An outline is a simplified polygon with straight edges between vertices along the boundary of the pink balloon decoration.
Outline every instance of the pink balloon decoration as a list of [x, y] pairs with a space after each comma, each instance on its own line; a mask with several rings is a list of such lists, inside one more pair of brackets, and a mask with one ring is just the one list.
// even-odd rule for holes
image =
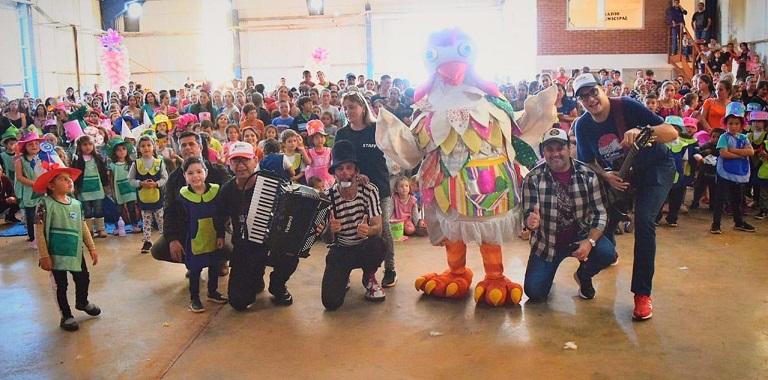
[[101, 62], [109, 82], [111, 88], [115, 89], [122, 85], [127, 81], [128, 75], [125, 65], [126, 57], [122, 43], [123, 39], [116, 30], [109, 29], [106, 34], [101, 37], [100, 41], [103, 49], [101, 57]]

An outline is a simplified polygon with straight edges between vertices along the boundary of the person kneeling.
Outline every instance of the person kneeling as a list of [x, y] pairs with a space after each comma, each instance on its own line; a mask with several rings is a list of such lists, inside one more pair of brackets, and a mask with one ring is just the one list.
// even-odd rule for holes
[[573, 274], [579, 288], [579, 296], [584, 299], [594, 299], [595, 290], [592, 284], [592, 277], [613, 263], [616, 257], [615, 247], [603, 234], [607, 221], [607, 214], [602, 199], [597, 174], [583, 163], [571, 158], [568, 137], [564, 130], [553, 128], [544, 134], [541, 144], [542, 155], [546, 162], [532, 169], [525, 178], [523, 186], [523, 209], [526, 213], [525, 224], [532, 232], [530, 243], [532, 247], [525, 275], [524, 291], [531, 301], [545, 300], [549, 294], [557, 268], [565, 258], [572, 256], [580, 260], [579, 269]]
[[328, 171], [336, 176], [336, 184], [325, 192], [333, 203], [328, 224], [334, 241], [326, 258], [326, 267], [323, 275], [321, 296], [324, 307], [328, 310], [338, 309], [343, 303], [349, 286], [350, 271], [359, 267], [363, 270], [362, 282], [366, 290], [365, 299], [372, 301], [383, 301], [385, 297], [384, 291], [377, 281], [375, 275], [384, 258], [386, 250], [381, 234], [382, 230], [382, 220], [379, 195], [377, 187], [371, 183], [363, 184], [358, 183], [359, 168], [354, 148], [349, 141], [337, 141], [332, 150], [333, 162]]

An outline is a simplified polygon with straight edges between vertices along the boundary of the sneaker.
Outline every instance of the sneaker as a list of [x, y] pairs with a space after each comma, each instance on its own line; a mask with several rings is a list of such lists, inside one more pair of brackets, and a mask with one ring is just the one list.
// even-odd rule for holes
[[667, 226], [672, 228], [676, 228], [678, 227], [678, 223], [676, 222], [671, 222], [667, 221]]
[[192, 299], [189, 305], [189, 310], [195, 313], [201, 313], [206, 311], [206, 310], [199, 298], [195, 298], [197, 299]]
[[579, 295], [582, 299], [589, 300], [594, 298], [596, 293], [592, 283], [592, 279], [581, 275], [578, 269], [574, 274], [574, 279], [579, 287]]
[[133, 225], [135, 226], [132, 226], [132, 230], [131, 232], [132, 234], [136, 234], [143, 233], [143, 231], [141, 227], [137, 225]]
[[101, 309], [96, 305], [90, 302], [89, 302], [85, 305], [77, 305], [74, 307], [78, 310], [86, 312], [88, 315], [92, 316], [96, 316], [100, 315], [101, 311]]
[[711, 227], [710, 232], [712, 234], [722, 234], [722, 232], [721, 228], [719, 224], [713, 223]]
[[619, 261], [619, 255], [617, 251], [615, 257], [615, 258], [613, 262], [612, 261], [611, 266], [615, 266], [618, 265]]
[[739, 231], [748, 232], [752, 233], [756, 231], [756, 229], [751, 225], [746, 222], [743, 222], [735, 226], [735, 229]]
[[38, 248], [35, 240], [31, 241], [28, 241], [28, 247], [31, 249], [36, 250]]
[[646, 320], [651, 318], [653, 314], [653, 309], [651, 297], [646, 295], [635, 295], [634, 298], [635, 307], [634, 305], [633, 318], [636, 320]]
[[630, 221], [626, 221], [624, 224], [624, 231], [625, 233], [629, 233], [633, 232], [633, 229], [634, 227], [631, 220]]
[[76, 320], [72, 317], [66, 318], [62, 317], [60, 323], [60, 328], [66, 331], [76, 331], [80, 328]]
[[762, 220], [765, 219], [767, 213], [765, 211], [761, 211], [756, 215], [753, 217], [758, 220]]
[[207, 295], [207, 299], [208, 301], [220, 304], [225, 304], [228, 302], [228, 298], [217, 292], [216, 293], [210, 294]]
[[366, 289], [365, 298], [370, 301], [377, 301], [377, 302], [385, 300], [385, 294], [383, 289], [378, 283], [375, 277], [375, 274], [371, 274], [368, 279], [367, 283], [365, 287]]
[[387, 288], [394, 287], [397, 281], [397, 276], [395, 271], [393, 270], [385, 270], [384, 273], [381, 286], [385, 288]]
[[292, 305], [293, 301], [291, 293], [286, 289], [282, 290], [284, 291], [279, 292], [275, 292], [269, 291], [273, 296], [271, 299], [272, 303], [278, 306], [288, 306]]
[[152, 243], [148, 241], [145, 241], [142, 246], [141, 250], [141, 254], [145, 254], [149, 253], [152, 247]]

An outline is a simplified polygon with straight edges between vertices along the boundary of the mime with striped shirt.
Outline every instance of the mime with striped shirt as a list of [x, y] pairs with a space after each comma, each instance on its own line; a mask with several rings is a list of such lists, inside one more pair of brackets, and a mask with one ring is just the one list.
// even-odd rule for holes
[[337, 141], [332, 150], [332, 164], [328, 171], [336, 177], [335, 186], [325, 191], [333, 204], [328, 223], [334, 241], [326, 258], [326, 265], [322, 282], [322, 302], [326, 309], [335, 310], [343, 304], [349, 285], [349, 278], [351, 270], [359, 268], [363, 270], [362, 284], [365, 289], [365, 298], [370, 301], [384, 301], [385, 295], [375, 276], [383, 261], [386, 251], [382, 236], [382, 215], [378, 188], [372, 183], [359, 180], [359, 170], [354, 147], [348, 140]]

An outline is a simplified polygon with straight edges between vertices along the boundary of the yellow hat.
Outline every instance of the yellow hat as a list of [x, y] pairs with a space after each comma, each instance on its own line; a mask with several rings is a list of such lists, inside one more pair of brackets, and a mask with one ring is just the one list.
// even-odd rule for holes
[[168, 130], [172, 129], [174, 127], [171, 123], [169, 118], [164, 114], [156, 114], [154, 118], [154, 123], [152, 127], [156, 132], [157, 128], [157, 124], [161, 123], [165, 123]]

